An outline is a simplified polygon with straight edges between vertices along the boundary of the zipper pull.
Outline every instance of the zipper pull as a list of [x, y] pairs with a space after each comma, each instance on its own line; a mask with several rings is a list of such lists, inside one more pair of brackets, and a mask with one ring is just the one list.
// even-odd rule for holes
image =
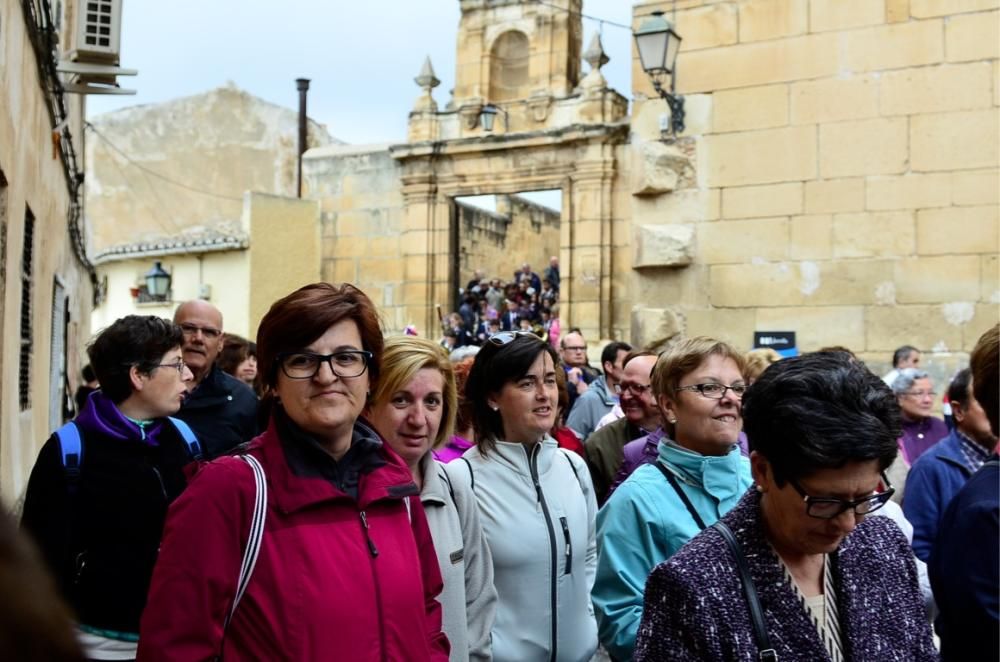
[[365, 511], [359, 511], [360, 517], [369, 551], [374, 559], [379, 553], [369, 534], [369, 526]]

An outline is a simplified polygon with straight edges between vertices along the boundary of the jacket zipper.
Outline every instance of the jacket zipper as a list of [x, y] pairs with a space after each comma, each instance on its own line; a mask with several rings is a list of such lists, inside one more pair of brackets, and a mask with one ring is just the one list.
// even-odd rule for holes
[[[554, 662], [557, 658], [557, 636], [558, 632], [557, 623], [557, 580], [558, 572], [557, 549], [553, 524], [543, 492], [540, 485], [537, 464], [537, 454], [542, 444], [538, 443], [534, 447], [529, 455], [529, 464], [531, 476], [536, 491], [538, 502], [544, 515], [548, 532], [550, 547], [551, 570], [550, 575], [550, 601], [551, 623], [551, 643], [550, 660]], [[528, 453], [526, 447], [524, 452]]]
[[365, 510], [360, 510], [359, 515], [363, 531], [370, 554], [369, 558], [371, 569], [377, 610], [376, 619], [378, 623], [381, 647], [381, 658], [384, 662], [388, 662], [387, 654], [385, 628], [382, 616], [383, 609], [380, 586], [379, 584], [375, 562], [379, 552], [370, 536], [369, 526]]
[[563, 531], [565, 542], [565, 574], [571, 574], [572, 570], [572, 545], [567, 520], [565, 516], [559, 518]]

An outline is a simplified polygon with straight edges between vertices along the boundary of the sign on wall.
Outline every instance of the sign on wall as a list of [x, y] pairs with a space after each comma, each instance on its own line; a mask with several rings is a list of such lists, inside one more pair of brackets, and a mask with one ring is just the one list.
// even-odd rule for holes
[[753, 341], [753, 348], [768, 348], [773, 349], [779, 353], [783, 358], [797, 356], [799, 352], [796, 346], [796, 332], [792, 331], [755, 331]]

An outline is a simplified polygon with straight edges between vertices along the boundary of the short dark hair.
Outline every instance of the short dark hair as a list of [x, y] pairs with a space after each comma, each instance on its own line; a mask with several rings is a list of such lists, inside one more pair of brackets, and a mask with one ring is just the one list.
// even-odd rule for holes
[[266, 399], [277, 383], [278, 355], [284, 352], [301, 350], [319, 338], [332, 326], [344, 320], [353, 320], [357, 325], [363, 349], [373, 353], [367, 368], [372, 389], [377, 382], [384, 342], [380, 319], [373, 303], [365, 293], [351, 284], [334, 285], [329, 283], [321, 282], [301, 287], [273, 304], [260, 322], [257, 335], [259, 379], [263, 385]]
[[994, 435], [1000, 434], [1000, 373], [1000, 328], [1000, 324], [996, 324], [980, 337], [970, 356], [970, 366], [972, 371], [974, 396], [984, 410], [990, 422], [992, 431]]
[[949, 384], [947, 392], [949, 403], [961, 403], [964, 407], [970, 398], [969, 385], [971, 381], [971, 371], [968, 367], [957, 372]]
[[496, 441], [505, 439], [500, 412], [491, 409], [488, 403], [489, 396], [499, 391], [505, 384], [516, 381], [524, 376], [541, 353], [548, 352], [555, 366], [559, 366], [558, 356], [548, 343], [534, 335], [516, 335], [513, 340], [501, 346], [487, 341], [476, 356], [465, 386], [466, 400], [472, 403], [472, 415], [477, 444], [484, 454], [495, 448]]
[[632, 350], [632, 346], [624, 342], [614, 341], [607, 344], [602, 351], [601, 356], [601, 365], [603, 369], [604, 363], [609, 363], [614, 364], [617, 358], [619, 352], [624, 352], [628, 353]]
[[183, 332], [179, 326], [168, 320], [155, 316], [130, 315], [119, 319], [101, 331], [87, 349], [88, 355], [102, 392], [117, 405], [127, 399], [133, 392], [129, 369], [134, 366], [142, 373], [150, 373], [158, 367], [164, 355], [171, 350], [183, 346]]
[[896, 368], [902, 360], [908, 357], [913, 352], [919, 352], [919, 349], [910, 345], [903, 345], [895, 350], [893, 357], [893, 367]]
[[901, 415], [896, 397], [880, 378], [841, 352], [816, 352], [788, 358], [771, 365], [748, 390], [743, 398], [743, 418], [750, 449], [765, 455], [773, 470], [775, 480], [780, 487], [789, 479], [803, 478], [818, 470], [841, 467], [847, 463], [877, 460], [880, 470], [885, 470], [897, 456], [897, 440], [901, 433]]
[[82, 379], [86, 382], [92, 382], [97, 380], [97, 377], [92, 366], [88, 362], [82, 369], [81, 373]]

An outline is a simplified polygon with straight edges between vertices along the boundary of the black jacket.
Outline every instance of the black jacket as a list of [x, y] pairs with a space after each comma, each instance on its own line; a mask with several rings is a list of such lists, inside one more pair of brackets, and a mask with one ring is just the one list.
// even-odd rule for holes
[[253, 391], [242, 382], [215, 366], [196, 388], [186, 397], [180, 410], [175, 416], [189, 424], [201, 442], [205, 459], [209, 460], [227, 453], [235, 447], [254, 438], [258, 434], [257, 419], [257, 399]]
[[191, 462], [188, 448], [173, 427], [169, 426], [160, 434], [158, 447], [140, 441], [109, 438], [81, 429], [82, 456], [80, 474], [75, 480], [69, 479], [62, 462], [59, 440], [54, 433], [43, 447], [29, 479], [21, 526], [33, 536], [61, 589], [82, 624], [101, 629], [137, 633], [157, 555], [168, 506], [186, 486], [184, 467]]

